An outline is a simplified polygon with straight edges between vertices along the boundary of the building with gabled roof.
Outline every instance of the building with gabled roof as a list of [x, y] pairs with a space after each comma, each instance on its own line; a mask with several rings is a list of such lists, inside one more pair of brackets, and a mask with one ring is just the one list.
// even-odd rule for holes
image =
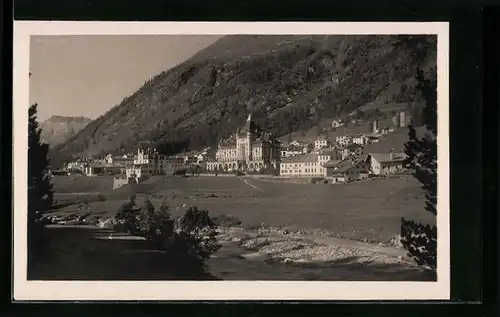
[[363, 154], [364, 150], [363, 146], [360, 145], [356, 143], [351, 143], [351, 144], [343, 148], [342, 153], [342, 158], [345, 159], [349, 157], [361, 155]]
[[207, 169], [212, 172], [237, 171], [256, 171], [267, 170], [271, 167], [279, 174], [281, 151], [280, 142], [270, 133], [262, 130], [252, 118], [250, 113], [244, 125], [226, 140], [219, 142], [215, 155], [215, 161], [211, 161], [207, 162]]
[[292, 177], [325, 177], [325, 169], [324, 164], [332, 160], [338, 159], [339, 155], [337, 149], [333, 148], [326, 148], [314, 152], [283, 158], [281, 162], [280, 173], [281, 176]]
[[369, 153], [368, 155], [371, 168], [371, 172], [375, 175], [384, 175], [397, 174], [405, 169], [404, 162], [407, 156], [405, 153], [395, 153], [391, 151], [390, 153]]
[[368, 178], [369, 173], [370, 169], [370, 165], [367, 155], [364, 155], [340, 161], [336, 160], [330, 161], [324, 164], [325, 170], [325, 178], [333, 183], [342, 183], [355, 181], [364, 179]]

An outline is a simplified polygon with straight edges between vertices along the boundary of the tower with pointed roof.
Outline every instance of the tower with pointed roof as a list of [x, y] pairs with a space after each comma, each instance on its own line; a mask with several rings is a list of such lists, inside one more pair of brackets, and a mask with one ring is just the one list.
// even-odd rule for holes
[[280, 143], [269, 133], [263, 132], [253, 119], [250, 113], [242, 127], [236, 130], [234, 134], [227, 140], [220, 142], [216, 154], [215, 161], [208, 163], [207, 168], [214, 171], [232, 171], [236, 170], [249, 171], [259, 171], [267, 168], [272, 165], [279, 168], [280, 154]]

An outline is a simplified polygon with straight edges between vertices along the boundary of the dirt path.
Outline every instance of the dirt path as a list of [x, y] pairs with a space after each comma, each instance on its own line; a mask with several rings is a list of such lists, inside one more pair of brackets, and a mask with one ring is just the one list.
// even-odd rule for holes
[[238, 176], [238, 178], [244, 182], [244, 183], [253, 188], [259, 191], [264, 192], [264, 190], [247, 181], [247, 180], [243, 178]]

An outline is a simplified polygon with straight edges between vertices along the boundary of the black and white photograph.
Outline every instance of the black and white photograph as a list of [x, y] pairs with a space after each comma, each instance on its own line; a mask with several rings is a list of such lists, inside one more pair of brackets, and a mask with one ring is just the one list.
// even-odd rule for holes
[[448, 23], [311, 23], [147, 23], [17, 22], [14, 29], [14, 227], [14, 289], [24, 299], [329, 299], [444, 299], [449, 296]]

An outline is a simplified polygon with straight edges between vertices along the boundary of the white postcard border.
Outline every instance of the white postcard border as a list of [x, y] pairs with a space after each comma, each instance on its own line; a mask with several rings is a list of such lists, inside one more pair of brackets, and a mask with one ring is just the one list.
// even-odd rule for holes
[[[13, 287], [15, 300], [218, 300], [446, 300], [450, 298], [449, 163], [449, 28], [448, 22], [88, 22], [56, 21], [14, 21], [13, 98], [13, 172], [14, 211], [13, 216], [14, 241], [13, 268]], [[386, 282], [250, 281], [41, 281], [27, 281], [27, 231], [27, 151], [28, 128], [30, 35], [91, 35], [153, 35], [182, 34], [186, 35], [219, 34], [301, 34], [320, 35], [329, 34], [372, 35], [395, 34], [436, 34], [438, 38], [437, 68], [438, 72], [438, 213], [437, 217], [438, 235], [438, 282]]]

